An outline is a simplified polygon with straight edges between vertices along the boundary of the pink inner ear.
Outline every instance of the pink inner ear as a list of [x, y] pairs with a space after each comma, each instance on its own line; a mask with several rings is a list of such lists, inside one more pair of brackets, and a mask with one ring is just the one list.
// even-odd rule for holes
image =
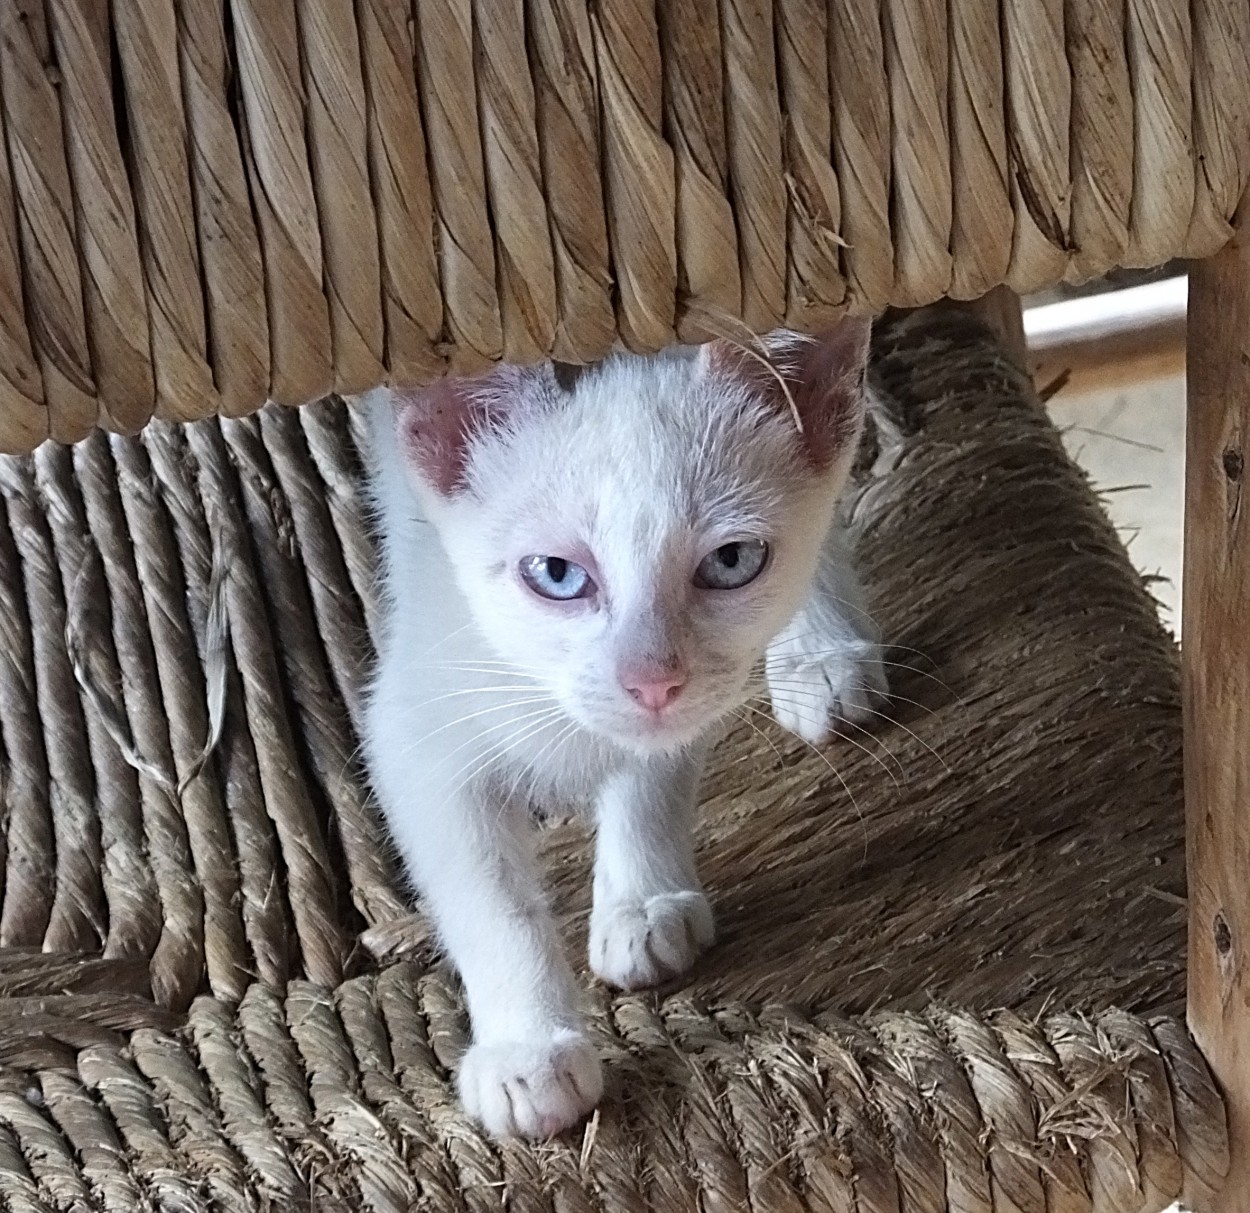
[[409, 464], [440, 493], [450, 496], [463, 486], [469, 447], [474, 433], [484, 420], [485, 412], [472, 382], [461, 379], [446, 378], [417, 391], [398, 393], [396, 410], [396, 429], [401, 448]]
[[864, 403], [863, 384], [871, 323], [867, 318], [849, 317], [833, 329], [809, 341], [787, 331], [771, 334], [765, 341], [774, 365], [789, 386], [789, 400], [777, 377], [759, 361], [725, 340], [712, 341], [707, 352], [708, 365], [712, 370], [738, 379], [778, 410], [797, 411], [802, 430], [801, 442], [807, 458], [818, 471], [829, 466], [856, 434]]
[[804, 426], [804, 440], [813, 464], [822, 469], [834, 462], [857, 436], [865, 405], [864, 386], [871, 322], [868, 318], [850, 317], [803, 348], [799, 383], [795, 398]]
[[408, 463], [436, 490], [448, 497], [465, 487], [468, 464], [475, 438], [489, 427], [498, 428], [520, 412], [538, 408], [557, 397], [558, 389], [550, 362], [524, 368], [501, 364], [473, 379], [447, 377], [418, 390], [396, 393], [396, 433]]

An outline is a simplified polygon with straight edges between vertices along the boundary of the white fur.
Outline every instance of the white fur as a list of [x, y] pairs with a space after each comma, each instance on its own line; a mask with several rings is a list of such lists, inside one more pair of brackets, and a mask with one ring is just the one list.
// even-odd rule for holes
[[816, 746], [828, 741], [838, 720], [858, 724], [874, 714], [873, 701], [888, 691], [878, 632], [850, 558], [842, 528], [836, 520], [829, 530], [812, 588], [800, 610], [767, 649], [765, 667], [774, 714], [780, 724]]
[[[491, 381], [504, 417], [474, 440], [460, 492], [441, 494], [413, 469], [397, 434], [395, 401], [387, 391], [373, 394], [371, 470], [384, 550], [388, 618], [369, 704], [365, 743], [376, 791], [394, 838], [464, 984], [474, 1033], [458, 1079], [465, 1108], [493, 1134], [549, 1135], [575, 1124], [602, 1095], [599, 1062], [585, 1035], [574, 975], [561, 949], [534, 866], [529, 817], [533, 801], [592, 802], [598, 833], [590, 939], [590, 965], [602, 980], [629, 989], [681, 975], [712, 940], [712, 914], [694, 868], [692, 830], [703, 759], [720, 723], [749, 696], [748, 680], [764, 653], [778, 717], [805, 736], [822, 738], [831, 715], [866, 708], [866, 692], [883, 688], [875, 637], [833, 519], [853, 451], [853, 433], [834, 465], [817, 474], [804, 462], [792, 416], [755, 399], [747, 385], [712, 373], [706, 357], [679, 349], [651, 359], [618, 355], [583, 375], [570, 395], [557, 388], [551, 371], [507, 372]], [[661, 652], [680, 654], [689, 680], [659, 725], [625, 692], [616, 675], [617, 662]], [[521, 558], [550, 553], [590, 563], [601, 593], [595, 602], [556, 605], [538, 598], [516, 574]], [[771, 561], [757, 581], [734, 592], [698, 590], [692, 572], [707, 551], [746, 535], [771, 544]]]

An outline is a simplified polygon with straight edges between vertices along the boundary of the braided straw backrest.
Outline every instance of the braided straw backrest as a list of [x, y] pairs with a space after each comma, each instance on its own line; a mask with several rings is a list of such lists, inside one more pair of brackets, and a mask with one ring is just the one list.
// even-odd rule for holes
[[840, 312], [978, 296], [1003, 281], [1019, 291], [1220, 248], [1250, 175], [1250, 12], [1243, 0], [1002, 0], [838, 0], [132, 0], [110, 6], [85, 0], [4, 0], [0, 27], [0, 450], [28, 451], [46, 436], [76, 441], [96, 425], [131, 434], [154, 415], [183, 420], [250, 413], [269, 398], [286, 404], [544, 356], [577, 363], [602, 355], [616, 338], [641, 351], [729, 326], [818, 328]]

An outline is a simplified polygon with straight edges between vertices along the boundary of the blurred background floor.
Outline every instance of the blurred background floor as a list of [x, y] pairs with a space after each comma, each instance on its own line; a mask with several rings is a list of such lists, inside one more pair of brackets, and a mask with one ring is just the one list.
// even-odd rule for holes
[[1026, 301], [1025, 325], [1036, 381], [1071, 454], [1089, 473], [1138, 568], [1150, 579], [1165, 623], [1180, 636], [1185, 404], [1184, 353], [1185, 278], [1173, 266], [1170, 276], [1083, 288], [1066, 298], [1051, 296]]
[[1185, 383], [1181, 372], [1143, 382], [1082, 390], [1061, 390], [1047, 403], [1050, 414], [1062, 431], [1068, 451], [1090, 475], [1139, 570], [1147, 576], [1161, 578], [1150, 587], [1160, 603], [1163, 620], [1179, 637], [1184, 467]]

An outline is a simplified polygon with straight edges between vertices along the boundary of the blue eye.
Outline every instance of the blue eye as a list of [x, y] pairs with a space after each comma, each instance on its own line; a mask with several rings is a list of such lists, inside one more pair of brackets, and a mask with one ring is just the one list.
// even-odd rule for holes
[[695, 584], [703, 588], [715, 590], [729, 590], [743, 587], [758, 577], [766, 564], [769, 552], [768, 544], [760, 540], [741, 540], [722, 545], [703, 558], [696, 571]]
[[578, 565], [563, 558], [552, 556], [529, 556], [522, 559], [519, 566], [522, 578], [532, 591], [544, 598], [560, 601], [565, 601], [588, 597], [594, 592], [595, 586], [585, 569]]

